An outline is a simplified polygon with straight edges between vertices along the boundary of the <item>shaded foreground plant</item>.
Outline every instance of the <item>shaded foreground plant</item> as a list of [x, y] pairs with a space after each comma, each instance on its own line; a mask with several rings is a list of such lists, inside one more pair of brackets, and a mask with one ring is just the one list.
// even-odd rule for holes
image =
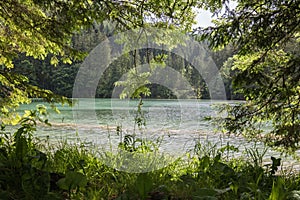
[[0, 196], [4, 199], [27, 199], [50, 198], [54, 199], [59, 197], [54, 193], [50, 192], [51, 182], [51, 173], [47, 169], [48, 159], [46, 154], [38, 149], [36, 144], [33, 141], [32, 133], [36, 130], [35, 128], [38, 121], [47, 123], [47, 120], [43, 120], [42, 116], [46, 114], [46, 110], [44, 106], [39, 106], [36, 111], [26, 111], [19, 123], [20, 125], [16, 131], [12, 134], [6, 131], [3, 125], [1, 129], [0, 154]]
[[[27, 112], [23, 117], [17, 130], [12, 133], [6, 132], [3, 126], [1, 130], [0, 157], [0, 199], [272, 199], [297, 199], [300, 188], [299, 182], [300, 178], [299, 174], [292, 175], [279, 173], [280, 159], [272, 157], [272, 164], [264, 166], [258, 151], [254, 149], [245, 154], [243, 159], [230, 157], [229, 154], [239, 150], [228, 144], [219, 148], [213, 144], [200, 142], [196, 144], [194, 154], [189, 154], [184, 158], [180, 158], [159, 169], [141, 173], [131, 173], [124, 171], [120, 171], [106, 165], [106, 159], [117, 158], [98, 149], [94, 146], [87, 145], [79, 140], [79, 144], [72, 144], [62, 141], [55, 145], [48, 142], [44, 142], [33, 137], [32, 133], [35, 131], [36, 121], [44, 121], [42, 116], [45, 112], [42, 106], [36, 111]], [[150, 144], [141, 142], [137, 150], [141, 154], [147, 154], [151, 148], [141, 146]], [[120, 148], [125, 148], [121, 144]]]

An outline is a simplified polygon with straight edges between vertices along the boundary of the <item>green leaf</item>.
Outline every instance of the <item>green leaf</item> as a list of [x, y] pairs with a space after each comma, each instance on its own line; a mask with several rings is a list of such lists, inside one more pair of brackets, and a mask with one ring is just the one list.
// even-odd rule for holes
[[66, 173], [66, 177], [61, 179], [57, 182], [57, 185], [62, 189], [67, 190], [74, 189], [78, 187], [85, 187], [87, 184], [87, 179], [85, 175], [79, 172], [69, 171]]
[[151, 178], [148, 173], [140, 173], [137, 178], [135, 185], [137, 189], [137, 191], [139, 195], [142, 199], [146, 199], [149, 193], [153, 187], [153, 182]]

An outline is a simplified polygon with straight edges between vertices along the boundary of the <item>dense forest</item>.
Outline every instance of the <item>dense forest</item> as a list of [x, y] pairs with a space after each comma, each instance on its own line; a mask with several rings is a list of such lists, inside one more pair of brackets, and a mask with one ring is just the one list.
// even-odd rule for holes
[[[81, 62], [77, 62], [70, 64], [63, 64], [61, 63], [54, 67], [51, 65], [51, 54], [44, 60], [33, 59], [35, 58], [22, 55], [13, 61], [15, 66], [13, 72], [22, 74], [29, 78], [30, 83], [41, 88], [53, 91], [54, 93], [68, 97], [72, 97], [73, 87], [76, 76], [81, 65]], [[176, 70], [192, 85], [194, 92], [193, 94], [186, 94], [177, 87], [176, 91], [179, 92], [179, 96], [177, 97], [167, 88], [162, 85], [156, 84], [148, 84], [151, 94], [145, 98], [189, 98], [210, 99], [209, 92], [205, 82], [201, 76], [193, 66], [181, 57], [161, 50], [147, 49], [149, 50], [139, 50], [138, 55], [139, 64], [147, 63], [150, 57], [154, 57], [161, 54], [168, 54], [166, 62], [171, 67]], [[123, 74], [127, 73], [129, 69], [133, 68], [135, 56], [133, 51], [131, 54], [122, 56], [118, 59], [114, 61], [111, 65], [105, 72], [99, 83], [96, 93], [96, 98], [111, 98], [113, 89], [115, 87], [114, 83], [120, 79]], [[72, 36], [72, 45], [76, 50], [86, 52], [88, 53], [106, 38], [111, 36], [113, 34], [114, 28], [110, 23], [106, 22], [99, 25], [94, 24], [92, 27], [77, 33]], [[208, 53], [207, 56], [211, 56], [217, 65], [218, 69], [222, 68], [224, 63], [229, 57], [233, 56], [233, 49], [229, 47], [225, 49], [216, 52], [211, 50], [206, 42], [201, 42]], [[225, 86], [227, 99], [243, 99], [243, 96], [233, 91], [230, 74], [225, 74], [225, 70], [223, 70], [223, 78]], [[176, 82], [176, 81], [180, 82], [182, 80], [171, 80]]]

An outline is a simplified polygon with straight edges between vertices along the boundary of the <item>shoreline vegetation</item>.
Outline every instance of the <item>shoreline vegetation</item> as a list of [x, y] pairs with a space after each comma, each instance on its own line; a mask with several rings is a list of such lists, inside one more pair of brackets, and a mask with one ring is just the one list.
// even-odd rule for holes
[[[35, 126], [25, 121], [20, 128], [13, 134], [6, 134], [2, 129], [1, 133], [6, 136], [2, 138], [0, 155], [1, 159], [0, 194], [3, 199], [275, 199], [298, 199], [300, 192], [299, 173], [294, 173], [290, 170], [280, 170], [281, 162], [280, 158], [271, 157], [271, 163], [263, 163], [263, 152], [249, 148], [241, 158], [235, 158], [231, 156], [239, 149], [228, 144], [219, 148], [211, 143], [197, 143], [193, 152], [187, 152], [184, 158], [179, 158], [168, 163], [168, 157], [160, 157], [159, 162], [166, 161], [166, 166], [140, 173], [125, 172], [131, 167], [136, 170], [137, 164], [132, 158], [137, 155], [146, 155], [146, 162], [142, 164], [146, 165], [156, 160], [156, 150], [151, 143], [142, 143], [134, 148], [131, 148], [132, 143], [127, 143], [119, 144], [119, 150], [126, 151], [129, 155], [119, 154], [112, 154], [93, 147], [79, 140], [72, 144], [67, 141], [61, 141], [55, 145], [51, 144], [48, 139], [44, 140], [33, 137]], [[107, 165], [108, 160], [116, 163], [109, 163], [116, 166], [120, 161], [127, 163], [123, 171]], [[27, 132], [24, 134], [25, 127]], [[125, 163], [119, 164], [120, 167]]]
[[43, 139], [35, 136], [36, 128], [43, 122], [35, 123], [40, 117], [38, 113], [32, 111], [27, 116], [23, 117], [17, 130], [12, 133], [6, 132], [4, 126], [1, 131], [2, 139], [0, 145], [0, 156], [1, 160], [0, 171], [0, 196], [4, 199], [146, 199], [225, 199], [298, 199], [300, 195], [300, 178], [299, 173], [290, 169], [286, 170], [282, 168], [283, 159], [270, 156], [268, 164], [264, 160], [266, 149], [262, 151], [255, 147], [246, 149], [239, 158], [233, 155], [240, 150], [227, 142], [220, 146], [207, 141], [197, 142], [192, 151], [186, 152], [183, 157], [173, 158], [159, 153], [159, 141], [151, 141], [141, 139], [132, 134], [124, 135], [117, 146], [116, 152], [105, 151], [92, 143], [86, 143], [79, 139], [75, 141], [61, 140], [54, 145], [48, 138]]

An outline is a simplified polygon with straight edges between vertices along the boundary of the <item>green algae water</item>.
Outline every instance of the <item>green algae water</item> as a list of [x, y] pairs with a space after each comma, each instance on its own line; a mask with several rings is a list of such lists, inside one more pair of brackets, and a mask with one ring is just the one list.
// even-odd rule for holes
[[[43, 104], [49, 107], [49, 114], [48, 118], [52, 126], [39, 125], [35, 134], [41, 138], [48, 138], [53, 141], [63, 140], [74, 141], [80, 138], [81, 141], [94, 144], [106, 150], [116, 149], [123, 136], [127, 134], [135, 134], [137, 137], [158, 142], [160, 151], [173, 155], [185, 154], [185, 153], [193, 150], [197, 142], [216, 144], [220, 147], [228, 144], [233, 145], [239, 149], [237, 156], [242, 154], [245, 149], [253, 147], [255, 143], [247, 142], [243, 137], [226, 136], [218, 132], [208, 119], [212, 116], [216, 116], [219, 114], [214, 110], [213, 105], [223, 103], [236, 103], [236, 101], [228, 101], [198, 100], [194, 99], [190, 100], [179, 100], [181, 99], [168, 100], [144, 99], [142, 107], [142, 114], [146, 124], [140, 130], [135, 121], [137, 110], [138, 100], [102, 99], [76, 99], [73, 107], [57, 105], [60, 111], [60, 114], [54, 112], [46, 103], [35, 101], [28, 105], [22, 105], [19, 110], [33, 109], [39, 104]], [[270, 156], [280, 156], [280, 154], [270, 150], [266, 155], [266, 162], [270, 161]], [[259, 143], [254, 146], [263, 151], [264, 145]], [[289, 164], [298, 165], [298, 163], [289, 159]]]

